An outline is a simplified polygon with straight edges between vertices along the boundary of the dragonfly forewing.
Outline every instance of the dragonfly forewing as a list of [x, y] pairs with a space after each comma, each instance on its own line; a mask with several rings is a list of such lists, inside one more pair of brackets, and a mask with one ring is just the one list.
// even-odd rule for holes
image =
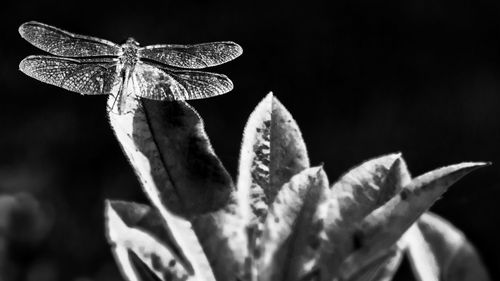
[[161, 63], [171, 66], [183, 68], [198, 69], [219, 65], [225, 63], [234, 59], [242, 54], [242, 48], [237, 44], [233, 42], [212, 42], [210, 43], [206, 43], [191, 45], [154, 45], [143, 47], [138, 50], [139, 57], [152, 60]]
[[29, 76], [43, 82], [53, 85], [61, 87], [68, 90], [82, 94], [96, 95], [97, 94], [109, 94], [114, 91], [114, 87], [118, 86], [121, 82], [118, 72], [119, 72], [117, 60], [110, 58], [94, 58], [76, 59], [48, 56], [30, 56], [21, 61], [19, 69]]
[[119, 55], [121, 50], [119, 45], [103, 39], [71, 33], [58, 28], [34, 21], [33, 21], [22, 24], [19, 28], [19, 32], [22, 37], [33, 45], [47, 52], [57, 56], [74, 57], [105, 56], [115, 56]]
[[157, 100], [187, 100], [207, 98], [226, 93], [233, 89], [233, 85], [231, 81], [227, 76], [220, 74], [207, 72], [183, 70], [176, 70], [164, 67], [151, 65], [140, 62], [136, 65], [133, 78], [135, 87], [138, 91], [135, 94], [141, 97]]

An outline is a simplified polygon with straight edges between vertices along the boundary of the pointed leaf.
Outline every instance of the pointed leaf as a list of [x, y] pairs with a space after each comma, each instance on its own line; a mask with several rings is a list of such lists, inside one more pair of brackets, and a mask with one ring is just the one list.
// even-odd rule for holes
[[[402, 251], [397, 251], [394, 256], [384, 259], [377, 257], [370, 257], [373, 258], [377, 258], [381, 260], [381, 264], [376, 263], [368, 259], [355, 265], [356, 269], [346, 270], [358, 275], [362, 272], [366, 272], [363, 278], [369, 278], [369, 280], [378, 281], [387, 281], [392, 280], [402, 259]], [[394, 195], [400, 192], [403, 187], [411, 182], [411, 178], [403, 157], [398, 157], [391, 166], [382, 184], [376, 205], [379, 206], [391, 199]], [[356, 244], [360, 244], [360, 232], [356, 230], [353, 234], [353, 238], [356, 240]], [[382, 258], [389, 253], [387, 252], [380, 252]], [[353, 250], [358, 250], [356, 249], [362, 245], [356, 245]], [[372, 269], [370, 274], [370, 268]], [[367, 266], [366, 264], [371, 264]]]
[[[321, 280], [330, 280], [338, 275], [339, 266], [342, 262], [355, 248], [356, 226], [373, 210], [390, 194], [395, 191], [393, 187], [387, 186], [395, 180], [391, 179], [386, 181], [387, 176], [392, 167], [397, 167], [402, 163], [394, 165], [395, 161], [400, 158], [400, 153], [395, 153], [386, 155], [367, 161], [352, 169], [342, 176], [340, 180], [335, 183], [330, 190], [327, 215], [325, 222], [325, 232], [327, 237], [321, 250], [320, 266], [321, 270]], [[398, 169], [393, 168], [392, 176], [396, 177]]]
[[411, 181], [411, 176], [407, 168], [407, 166], [403, 158], [399, 157], [394, 161], [389, 170], [384, 180], [380, 189], [377, 200], [376, 207], [378, 207], [384, 204], [394, 196], [399, 193], [404, 186], [408, 185]]
[[[147, 228], [145, 229], [136, 226], [138, 222], [149, 216], [146, 220], [153, 221], [161, 221], [161, 218], [146, 206], [137, 204], [120, 202], [108, 202], [106, 208], [107, 235], [109, 241], [112, 245], [114, 254], [123, 274], [131, 281], [141, 281], [136, 269], [133, 265], [130, 254], [132, 251], [156, 276], [161, 280], [186, 280], [191, 278], [192, 274], [192, 268], [177, 255], [171, 246], [166, 243], [161, 242], [157, 237], [146, 230], [149, 225], [142, 225]], [[114, 206], [118, 206], [115, 210]]]
[[258, 240], [258, 248], [259, 252], [255, 254], [258, 261], [258, 266], [259, 280], [263, 281], [268, 280], [282, 280], [286, 264], [290, 254], [290, 241], [297, 219], [299, 216], [308, 192], [322, 184], [324, 173], [321, 168], [309, 168], [303, 171], [291, 178], [290, 182], [286, 183], [279, 192], [270, 208], [264, 223], [264, 227], [261, 235]]
[[385, 178], [396, 160], [402, 156], [398, 153], [394, 153], [376, 158], [365, 162], [358, 166], [352, 169], [340, 178], [331, 188], [331, 196], [337, 198], [341, 214], [341, 220], [345, 221], [349, 224], [359, 221], [378, 206], [381, 195], [384, 197], [384, 192], [391, 192], [391, 190], [387, 191], [381, 189], [384, 185]]
[[[244, 131], [240, 159], [238, 181], [238, 191], [241, 204], [245, 216], [251, 219], [252, 213], [258, 217], [263, 216], [267, 209], [267, 205], [271, 203], [282, 185], [289, 181], [291, 177], [309, 166], [309, 161], [305, 145], [298, 127], [291, 115], [281, 103], [270, 93], [263, 99], [251, 114]], [[245, 209], [249, 205], [251, 210]]]
[[[378, 199], [375, 205], [378, 206], [382, 205], [389, 200], [396, 194], [400, 192], [402, 188], [411, 182], [411, 177], [403, 158], [399, 157], [392, 164], [383, 182], [378, 195]], [[379, 272], [372, 272], [377, 275], [371, 277], [374, 281], [391, 280], [397, 269], [401, 261], [402, 257], [401, 251], [398, 251], [396, 255], [390, 258], [388, 262], [382, 267], [373, 268]], [[361, 268], [366, 264], [372, 263], [372, 267], [378, 265], [369, 260], [366, 260], [361, 263], [354, 265], [358, 268], [348, 270], [356, 274], [362, 271], [367, 272], [367, 270]], [[356, 240], [356, 244], [359, 244], [360, 240], [359, 231], [355, 231], [350, 235]], [[356, 247], [360, 247], [362, 245], [356, 245], [353, 250], [357, 250]], [[386, 255], [387, 254], [381, 251], [381, 256]]]
[[450, 166], [449, 166], [427, 173], [412, 180], [410, 184], [404, 187], [400, 193], [385, 204], [370, 214], [362, 223], [358, 235], [359, 244], [361, 249], [352, 254], [345, 262], [351, 266], [343, 266], [344, 271], [341, 276], [349, 276], [357, 265], [380, 255], [382, 251], [393, 245], [420, 215], [424, 212], [446, 191], [448, 187], [473, 170], [486, 165], [485, 163], [464, 163]]
[[[396, 194], [400, 192], [403, 187], [411, 182], [411, 178], [405, 162], [402, 157], [398, 157], [393, 163], [390, 168], [380, 187], [378, 197], [374, 206], [375, 207], [381, 206], [389, 200]], [[367, 278], [375, 280], [391, 280], [402, 258], [401, 251], [397, 251], [397, 254], [386, 259], [380, 258], [382, 265], [368, 259], [355, 265], [359, 268], [350, 270], [357, 275], [361, 272], [365, 272], [364, 276], [360, 278]], [[360, 231], [356, 231], [351, 234], [355, 242], [353, 250], [357, 250], [360, 246]], [[384, 257], [388, 253], [381, 252], [381, 257]], [[371, 265], [367, 266], [365, 265], [371, 263]], [[371, 272], [367, 269], [372, 269]]]
[[[203, 123], [197, 112], [185, 102], [158, 102], [145, 99], [140, 100], [128, 99], [131, 107], [136, 107], [128, 113], [119, 115], [110, 110], [109, 117], [111, 125], [119, 142], [139, 177], [149, 196], [159, 194], [162, 203], [174, 211], [189, 215], [218, 209], [224, 206], [229, 198], [233, 188], [232, 180], [215, 154], [205, 133]], [[110, 96], [108, 104], [114, 103], [114, 98]]]

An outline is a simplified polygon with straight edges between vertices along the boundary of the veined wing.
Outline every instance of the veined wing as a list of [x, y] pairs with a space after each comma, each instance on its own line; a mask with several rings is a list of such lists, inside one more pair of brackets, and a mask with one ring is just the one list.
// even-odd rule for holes
[[47, 52], [57, 56], [76, 57], [101, 56], [115, 56], [119, 54], [120, 48], [117, 44], [100, 38], [74, 34], [64, 30], [35, 21], [31, 21], [23, 24], [19, 27], [19, 32], [22, 37], [33, 45]]
[[197, 71], [190, 71], [176, 70], [160, 66], [156, 67], [139, 61], [135, 68], [134, 73], [133, 80], [138, 90], [137, 95], [146, 98], [157, 100], [186, 100], [206, 98], [226, 93], [233, 89], [233, 85], [227, 76], [220, 74]]
[[74, 59], [49, 56], [30, 56], [22, 60], [19, 66], [20, 70], [29, 76], [43, 82], [57, 86], [77, 93], [94, 95], [99, 94], [109, 94], [112, 90], [114, 85], [118, 82], [117, 67], [117, 63], [115, 59], [109, 58], [98, 58]]
[[242, 54], [242, 48], [237, 44], [233, 42], [214, 42], [191, 45], [154, 45], [142, 47], [138, 51], [139, 57], [148, 59], [168, 65], [176, 67], [197, 69], [219, 65], [225, 63], [234, 59]]

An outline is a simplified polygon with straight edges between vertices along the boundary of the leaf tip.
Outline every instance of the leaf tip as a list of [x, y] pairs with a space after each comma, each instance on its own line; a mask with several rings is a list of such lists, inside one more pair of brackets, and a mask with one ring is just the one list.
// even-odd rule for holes
[[326, 182], [326, 185], [328, 185], [328, 178], [326, 173], [324, 169], [324, 163], [321, 163], [320, 165], [310, 168], [312, 173], [317, 181], [322, 183]]
[[492, 165], [492, 162], [486, 161], [488, 162], [464, 162], [460, 164], [457, 164], [457, 166], [460, 165], [462, 169], [471, 171], [479, 168], [486, 167]]
[[491, 161], [486, 161], [484, 162], [476, 162], [483, 165], [480, 166], [483, 167], [494, 165], [493, 164], [493, 162]]
[[112, 209], [112, 206], [114, 201], [109, 199], [105, 199], [104, 202], [104, 212], [107, 220], [108, 217], [109, 219], [109, 215]]
[[319, 173], [324, 172], [324, 163], [320, 163], [318, 166], [312, 167], [310, 168], [312, 173], [315, 174], [321, 174]]

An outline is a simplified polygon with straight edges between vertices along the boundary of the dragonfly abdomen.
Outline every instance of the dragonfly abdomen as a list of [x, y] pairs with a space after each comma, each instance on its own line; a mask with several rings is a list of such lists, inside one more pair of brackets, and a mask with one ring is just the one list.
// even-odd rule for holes
[[118, 92], [116, 96], [116, 102], [115, 102], [117, 107], [118, 113], [121, 114], [125, 112], [127, 101], [129, 95], [133, 95], [134, 94], [129, 92], [134, 90], [130, 89], [131, 83], [130, 84], [133, 71], [135, 65], [127, 65], [121, 69], [120, 75], [122, 83], [121, 84]]

